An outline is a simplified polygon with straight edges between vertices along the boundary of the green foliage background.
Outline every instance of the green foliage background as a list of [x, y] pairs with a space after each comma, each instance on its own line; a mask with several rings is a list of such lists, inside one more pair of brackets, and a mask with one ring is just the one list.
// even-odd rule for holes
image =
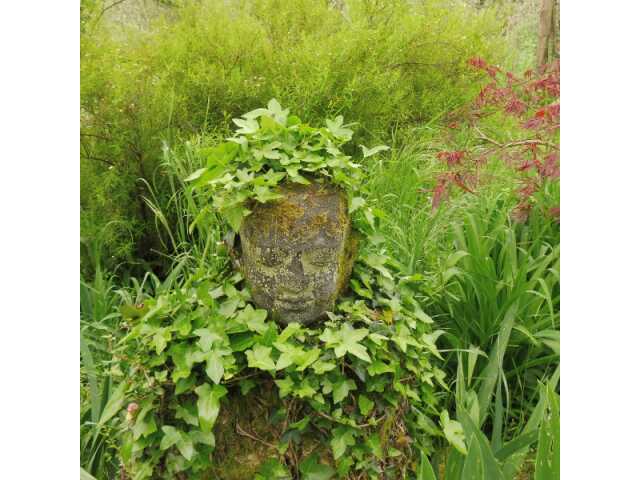
[[[116, 30], [102, 19], [92, 24], [90, 13], [100, 8], [86, 6], [81, 45], [81, 234], [87, 243], [101, 243], [104, 261], [111, 268], [123, 262], [143, 262], [137, 272], [151, 267], [160, 273], [167, 266], [155, 252], [164, 250], [156, 238], [153, 215], [142, 198], [150, 194], [142, 179], [156, 187], [157, 195], [171, 195], [161, 169], [163, 143], [173, 146], [195, 134], [226, 135], [232, 125], [230, 120], [275, 98], [295, 112], [304, 112], [308, 122], [315, 125], [340, 114], [355, 124], [354, 144], [389, 141], [409, 127], [434, 118], [471, 97], [476, 79], [464, 65], [473, 54], [497, 61], [505, 51], [500, 36], [500, 25], [494, 10], [476, 10], [458, 2], [348, 1], [345, 13], [315, 0], [248, 0], [233, 2], [209, 0], [201, 2], [186, 2], [170, 10], [170, 16], [158, 18], [150, 32], [133, 28]], [[82, 262], [86, 274], [92, 275], [90, 262]]]

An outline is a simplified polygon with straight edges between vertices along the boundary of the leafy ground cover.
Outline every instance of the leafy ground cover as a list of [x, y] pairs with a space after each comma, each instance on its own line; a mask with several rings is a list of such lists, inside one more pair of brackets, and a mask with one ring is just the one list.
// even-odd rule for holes
[[[491, 62], [503, 60], [496, 11], [425, 2], [417, 21], [405, 2], [353, 2], [348, 14], [315, 2], [239, 2], [237, 11], [215, 2], [179, 7], [173, 19], [144, 34], [131, 31], [123, 42], [97, 22], [93, 2], [83, 16], [83, 265], [81, 279], [81, 465], [86, 478], [276, 478], [559, 479], [559, 64], [540, 72], [514, 73]], [[246, 211], [229, 212], [246, 200], [269, 201], [279, 181], [300, 181], [320, 175], [347, 188], [358, 228], [366, 235], [349, 294], [326, 325], [281, 328], [250, 304], [248, 291], [233, 271], [227, 234]], [[304, 124], [320, 140], [318, 159], [294, 154], [306, 137], [295, 138], [287, 151], [262, 134]], [[430, 41], [452, 48], [441, 51], [425, 48]], [[243, 146], [262, 155], [237, 156]], [[277, 9], [290, 17], [271, 15]], [[366, 148], [384, 143], [391, 148]]]

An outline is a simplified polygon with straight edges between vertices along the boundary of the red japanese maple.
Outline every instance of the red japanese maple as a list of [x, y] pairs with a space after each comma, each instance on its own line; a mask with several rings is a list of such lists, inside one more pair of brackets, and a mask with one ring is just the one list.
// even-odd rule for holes
[[[515, 221], [525, 222], [534, 205], [533, 198], [543, 187], [545, 182], [559, 180], [560, 171], [559, 162], [560, 81], [559, 77], [560, 67], [559, 60], [536, 72], [529, 70], [522, 77], [488, 64], [484, 59], [476, 57], [469, 60], [469, 65], [487, 76], [487, 82], [471, 104], [450, 114], [447, 128], [458, 129], [465, 125], [475, 131], [477, 143], [471, 150], [440, 151], [436, 157], [446, 163], [447, 170], [438, 177], [433, 191], [432, 205], [435, 210], [448, 196], [452, 188], [459, 188], [472, 193], [480, 177], [481, 169], [490, 157], [497, 156], [519, 176], [518, 184], [513, 187], [519, 201], [512, 214]], [[521, 129], [521, 138], [506, 143], [490, 138], [479, 128], [481, 119], [500, 113], [517, 119]], [[559, 206], [551, 206], [546, 213], [555, 218], [559, 218]]]

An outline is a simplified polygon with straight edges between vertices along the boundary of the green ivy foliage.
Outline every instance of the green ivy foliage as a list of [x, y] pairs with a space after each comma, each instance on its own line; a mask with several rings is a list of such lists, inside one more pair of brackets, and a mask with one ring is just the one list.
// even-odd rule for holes
[[[438, 394], [447, 388], [436, 342], [442, 331], [432, 330], [433, 321], [414, 298], [423, 284], [421, 275], [403, 277], [371, 233], [376, 219], [363, 197], [357, 197], [360, 167], [339, 149], [352, 135], [340, 117], [319, 128], [310, 127], [271, 99], [267, 108], [255, 110], [234, 121], [239, 128], [234, 136], [215, 147], [203, 150], [209, 162], [189, 177], [196, 185], [213, 187], [213, 208], [220, 211], [236, 230], [252, 201], [267, 202], [279, 197], [277, 186], [285, 182], [329, 181], [343, 187], [350, 197], [350, 210], [370, 212], [358, 229], [365, 235], [354, 267], [349, 291], [324, 323], [308, 326], [292, 323], [283, 328], [270, 319], [267, 311], [255, 307], [240, 274], [227, 275], [222, 281], [201, 272], [188, 277], [183, 285], [140, 303], [121, 307], [122, 325], [127, 333], [120, 341], [113, 373], [122, 377], [120, 402], [129, 404], [126, 417], [121, 418], [122, 445], [119, 452], [125, 469], [132, 478], [209, 478], [216, 442], [214, 427], [227, 398], [262, 390], [266, 382], [275, 384], [281, 401], [300, 404], [277, 448], [283, 456], [303, 433], [326, 439], [333, 461], [332, 465], [317, 462], [318, 451], [306, 456], [299, 468], [325, 479], [360, 472], [371, 478], [382, 478], [383, 472], [405, 479], [416, 451], [432, 452], [435, 437], [450, 437], [431, 419], [441, 417]], [[255, 478], [281, 478], [281, 472], [289, 473], [276, 458], [263, 465]], [[366, 157], [385, 149], [381, 146], [362, 150]]]
[[[314, 182], [330, 182], [339, 186], [348, 194], [350, 214], [361, 208], [370, 226], [374, 224], [374, 213], [370, 207], [365, 207], [365, 199], [357, 194], [362, 182], [362, 168], [339, 148], [352, 138], [353, 131], [345, 126], [343, 116], [325, 120], [326, 127], [315, 128], [301, 121], [299, 117], [290, 114], [274, 99], [270, 99], [267, 108], [259, 108], [232, 120], [238, 126], [234, 136], [213, 147], [201, 148], [199, 152], [205, 159], [206, 165], [197, 170], [186, 179], [196, 188], [205, 187], [211, 194], [213, 209], [221, 213], [230, 226], [237, 232], [245, 216], [249, 215], [251, 202], [265, 203], [283, 197], [276, 188], [285, 183], [311, 184], [311, 177]], [[370, 149], [361, 144], [364, 159], [389, 148], [383, 144]], [[202, 215], [212, 214], [207, 209], [203, 209]]]
[[[406, 469], [412, 450], [398, 448], [402, 438], [411, 438], [418, 450], [431, 451], [433, 439], [442, 433], [432, 419], [439, 416], [438, 389], [447, 389], [438, 360], [437, 338], [442, 332], [432, 330], [432, 321], [414, 299], [419, 277], [395, 278], [389, 258], [371, 251], [360, 254], [351, 283], [354, 294], [344, 299], [324, 324], [306, 327], [294, 322], [283, 329], [268, 318], [267, 311], [255, 307], [239, 273], [220, 284], [207, 278], [193, 277], [180, 288], [140, 304], [121, 307], [123, 326], [127, 331], [117, 352], [119, 360], [112, 371], [123, 378], [122, 397], [129, 405], [127, 416], [121, 419], [122, 443], [120, 454], [126, 470], [133, 478], [174, 478], [183, 471], [191, 478], [206, 478], [215, 444], [214, 426], [228, 396], [245, 395], [268, 380], [276, 383], [280, 398], [301, 402], [304, 406], [293, 428], [327, 438], [339, 476], [358, 471], [366, 471], [370, 478], [379, 478], [384, 469]], [[285, 441], [282, 454], [289, 447]]]

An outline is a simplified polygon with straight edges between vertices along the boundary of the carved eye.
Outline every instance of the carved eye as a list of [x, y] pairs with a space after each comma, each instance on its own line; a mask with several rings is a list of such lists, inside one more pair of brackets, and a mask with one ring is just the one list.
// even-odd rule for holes
[[333, 254], [331, 249], [325, 248], [321, 248], [310, 251], [306, 255], [307, 259], [311, 264], [319, 267], [326, 266], [333, 262]]
[[275, 267], [279, 265], [283, 262], [284, 258], [277, 250], [273, 249], [266, 249], [263, 253], [261, 257], [261, 261], [265, 266], [270, 267]]

